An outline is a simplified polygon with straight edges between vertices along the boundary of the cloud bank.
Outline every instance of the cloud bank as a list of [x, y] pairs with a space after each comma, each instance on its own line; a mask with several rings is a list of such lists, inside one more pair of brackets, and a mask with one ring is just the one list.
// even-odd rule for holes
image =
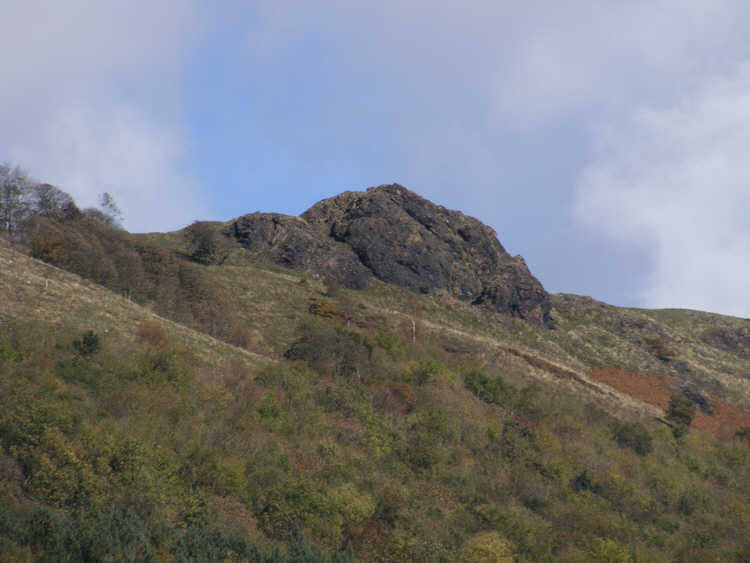
[[577, 190], [575, 211], [578, 218], [608, 237], [641, 245], [653, 261], [653, 271], [646, 279], [641, 297], [645, 306], [693, 308], [750, 317], [750, 222], [748, 218], [750, 206], [750, 65], [742, 65], [732, 73], [707, 80], [705, 85], [686, 94], [679, 103], [665, 107], [643, 107], [633, 112], [628, 121], [615, 129], [599, 133], [599, 147], [595, 158], [582, 172]]
[[81, 206], [94, 205], [99, 192], [110, 191], [123, 209], [126, 227], [136, 231], [175, 228], [202, 214], [200, 187], [180, 172], [181, 160], [185, 154], [179, 111], [179, 80], [182, 58], [196, 32], [195, 11], [192, 0], [178, 0], [156, 3], [139, 0], [116, 4], [87, 0], [72, 0], [68, 2], [24, 1], [5, 2], [0, 27], [0, 71], [5, 85], [0, 90], [0, 157], [22, 166], [41, 181], [53, 183], [72, 194]]

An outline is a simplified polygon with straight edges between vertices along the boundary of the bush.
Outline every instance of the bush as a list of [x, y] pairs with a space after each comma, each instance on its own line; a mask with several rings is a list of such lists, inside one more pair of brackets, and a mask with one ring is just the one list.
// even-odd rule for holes
[[90, 355], [95, 353], [101, 348], [100, 338], [93, 330], [89, 330], [79, 339], [73, 340], [73, 348], [79, 355], [84, 356]]
[[738, 438], [745, 441], [750, 442], [750, 426], [743, 426], [736, 430], [734, 435]]
[[442, 365], [434, 359], [425, 359], [420, 361], [418, 365], [411, 371], [409, 377], [415, 384], [420, 386], [425, 384], [442, 370]]
[[660, 360], [664, 362], [671, 362], [674, 358], [674, 352], [667, 344], [663, 337], [656, 335], [644, 337], [644, 341], [654, 355]]
[[406, 343], [397, 335], [389, 331], [382, 330], [377, 333], [376, 341], [377, 345], [385, 350], [390, 355], [393, 360], [400, 361], [406, 359]]
[[515, 393], [515, 389], [512, 385], [505, 383], [502, 379], [498, 378], [491, 380], [478, 369], [472, 369], [464, 373], [463, 377], [465, 386], [478, 397], [486, 402], [497, 404], [505, 404], [511, 401]]
[[327, 516], [331, 513], [330, 504], [323, 495], [306, 483], [289, 483], [280, 486], [270, 491], [264, 505], [257, 515], [259, 526], [270, 537], [277, 539], [290, 539], [298, 532], [313, 515]]
[[468, 539], [461, 548], [461, 554], [465, 560], [471, 561], [488, 562], [506, 562], [510, 563], [515, 560], [513, 547], [508, 540], [496, 531], [483, 531]]
[[210, 223], [196, 221], [185, 230], [185, 237], [189, 247], [190, 251], [189, 255], [192, 260], [205, 265], [215, 264], [220, 261], [220, 248], [218, 236], [215, 230]]
[[640, 422], [616, 424], [613, 432], [614, 438], [620, 447], [627, 447], [632, 449], [639, 455], [644, 456], [648, 454], [652, 451], [652, 438], [648, 431]]
[[345, 319], [343, 312], [330, 302], [314, 299], [310, 304], [308, 309], [309, 313], [320, 317], [337, 321], [344, 321]]
[[587, 470], [584, 470], [570, 480], [570, 487], [576, 492], [578, 492], [590, 490], [594, 490], [595, 485], [589, 476]]
[[315, 323], [303, 323], [299, 329], [300, 335], [285, 353], [286, 358], [292, 360], [305, 360], [316, 371], [329, 375], [349, 377], [361, 377], [366, 370], [369, 358], [369, 350], [358, 334], [347, 332], [338, 328]]
[[673, 393], [670, 398], [667, 414], [667, 419], [676, 425], [673, 429], [674, 434], [678, 437], [683, 434], [691, 424], [695, 411], [695, 403], [682, 393]]
[[532, 430], [514, 421], [509, 421], [504, 424], [501, 438], [502, 452], [504, 457], [511, 462], [517, 459], [523, 459], [533, 455], [539, 451], [539, 447], [537, 443], [536, 438]]

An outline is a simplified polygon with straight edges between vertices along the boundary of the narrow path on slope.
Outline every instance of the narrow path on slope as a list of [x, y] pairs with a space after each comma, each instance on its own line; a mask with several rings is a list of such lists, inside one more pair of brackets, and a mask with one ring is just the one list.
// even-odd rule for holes
[[[605, 397], [616, 401], [626, 408], [634, 409], [643, 414], [659, 419], [663, 419], [663, 411], [657, 407], [635, 398], [608, 385], [592, 379], [582, 373], [571, 368], [542, 357], [528, 350], [502, 343], [490, 337], [471, 333], [454, 327], [426, 320], [420, 319], [422, 325], [434, 332], [445, 332], [465, 339], [483, 343], [497, 350], [514, 356], [523, 360], [538, 371], [546, 373], [548, 377], [543, 379], [568, 382], [572, 388], [581, 389], [600, 398]], [[376, 306], [368, 303], [370, 307], [383, 313], [404, 318], [412, 321], [413, 317], [405, 313], [391, 309]], [[532, 369], [532, 374], [539, 377]]]

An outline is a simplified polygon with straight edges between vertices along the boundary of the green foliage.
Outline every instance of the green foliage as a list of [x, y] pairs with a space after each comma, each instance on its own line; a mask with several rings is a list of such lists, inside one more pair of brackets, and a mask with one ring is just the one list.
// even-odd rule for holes
[[691, 423], [696, 409], [695, 403], [683, 393], [671, 393], [669, 404], [667, 411], [667, 418], [675, 425], [673, 430], [676, 437], [683, 435]]
[[745, 426], [738, 428], [735, 432], [735, 437], [745, 441], [750, 442], [750, 426]]
[[509, 421], [504, 424], [501, 439], [501, 444], [503, 457], [511, 462], [519, 459], [527, 459], [534, 456], [535, 453], [539, 451], [539, 447], [534, 432], [529, 428], [515, 421]]
[[656, 357], [663, 362], [670, 362], [674, 359], [675, 355], [674, 351], [670, 347], [662, 336], [654, 335], [650, 336], [644, 337], [644, 341]]
[[364, 341], [357, 333], [345, 331], [341, 328], [319, 323], [310, 322], [299, 325], [299, 336], [285, 352], [285, 357], [290, 360], [304, 360], [314, 369], [323, 374], [350, 378], [354, 377], [361, 379], [368, 371], [369, 350]]
[[436, 375], [445, 369], [444, 368], [441, 363], [431, 358], [427, 358], [419, 361], [415, 368], [409, 373], [409, 379], [419, 386], [426, 384]]
[[680, 513], [686, 516], [692, 516], [696, 511], [706, 509], [709, 505], [709, 499], [704, 493], [694, 488], [689, 488], [680, 495], [676, 507]]
[[81, 338], [74, 340], [72, 344], [75, 351], [82, 356], [87, 356], [96, 353], [101, 347], [100, 337], [92, 329], [83, 334]]
[[515, 396], [516, 390], [512, 385], [505, 383], [501, 378], [489, 379], [481, 370], [474, 368], [463, 373], [464, 386], [478, 397], [484, 401], [497, 404], [509, 404]]
[[640, 422], [624, 422], [615, 424], [613, 431], [613, 437], [620, 447], [626, 447], [632, 449], [639, 455], [644, 456], [650, 453], [653, 449], [651, 436], [645, 427]]
[[25, 355], [23, 351], [17, 348], [13, 347], [8, 344], [4, 344], [4, 345], [0, 347], [0, 360], [5, 360], [9, 362], [18, 364], [24, 361]]
[[[426, 329], [411, 343], [393, 333], [394, 320], [357, 306], [346, 307], [348, 325], [304, 309], [317, 295], [317, 282], [276, 287], [279, 276], [270, 276], [275, 294], [263, 294], [257, 315], [275, 335], [274, 350], [287, 356], [264, 360], [209, 339], [196, 340], [189, 351], [173, 324], [109, 309], [121, 325], [106, 327], [93, 308], [82, 324], [25, 323], [0, 332], [0, 443], [0, 560], [344, 561], [341, 548], [363, 561], [451, 561], [511, 558], [527, 561], [643, 560], [735, 560], [748, 551], [750, 451], [741, 441], [722, 443], [699, 431], [676, 444], [665, 426], [614, 419], [604, 403], [530, 377], [524, 359], [457, 336], [450, 343]], [[150, 251], [143, 247], [143, 263], [175, 293], [170, 307], [189, 294], [192, 309], [179, 309], [189, 324], [214, 295], [205, 275], [219, 269], [173, 263], [168, 255]], [[528, 350], [535, 338], [551, 344], [566, 337], [561, 330], [541, 333], [509, 320]], [[96, 353], [84, 354], [69, 345], [73, 337], [80, 339], [91, 324], [103, 337]], [[166, 290], [154, 282], [136, 289], [159, 312]], [[422, 313], [431, 324], [441, 322], [438, 303], [425, 297]], [[220, 315], [207, 309], [200, 322], [222, 323]], [[343, 310], [342, 295], [357, 299], [356, 294], [340, 290], [334, 305]], [[391, 288], [386, 307], [396, 307], [398, 290]], [[465, 368], [470, 362], [488, 366], [485, 371]], [[114, 269], [119, 277], [127, 268], [125, 259]], [[251, 293], [260, 276], [241, 288]]]
[[220, 249], [219, 236], [211, 223], [196, 221], [184, 231], [186, 240], [189, 248], [189, 255], [191, 259], [199, 263], [206, 265], [216, 264], [220, 259]]
[[185, 528], [176, 527], [165, 521], [149, 522], [133, 511], [112, 506], [86, 519], [62, 515], [40, 506], [24, 516], [0, 506], [0, 556], [7, 561], [9, 556], [28, 553], [19, 546], [28, 546], [33, 550], [35, 561], [146, 561], [159, 560], [182, 561], [205, 561], [298, 563], [343, 563], [353, 561], [352, 557], [340, 552], [329, 553], [314, 546], [299, 532], [290, 537], [288, 555], [277, 549], [264, 548], [250, 542], [237, 531], [228, 533], [216, 527], [189, 526]]
[[257, 407], [257, 411], [260, 416], [261, 420], [267, 423], [269, 428], [276, 428], [283, 419], [285, 414], [277, 398], [273, 393], [270, 393], [265, 396], [263, 400]]
[[377, 333], [376, 340], [376, 344], [388, 353], [393, 360], [400, 361], [406, 358], [407, 343], [397, 335], [390, 331], [386, 330], [381, 330]]
[[579, 493], [583, 491], [591, 491], [597, 494], [601, 492], [601, 486], [594, 483], [589, 475], [587, 470], [583, 470], [570, 480], [570, 486], [575, 492]]
[[307, 483], [285, 483], [269, 491], [263, 506], [256, 515], [260, 526], [270, 537], [280, 539], [289, 539], [315, 516], [330, 517], [334, 513], [327, 497]]

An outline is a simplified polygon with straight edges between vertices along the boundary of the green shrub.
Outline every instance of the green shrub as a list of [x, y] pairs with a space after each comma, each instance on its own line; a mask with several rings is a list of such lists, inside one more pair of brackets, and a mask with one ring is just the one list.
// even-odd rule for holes
[[692, 421], [696, 408], [695, 403], [683, 393], [671, 393], [669, 404], [667, 411], [667, 419], [674, 424], [673, 431], [676, 437], [682, 436], [689, 427]]
[[389, 331], [382, 330], [377, 333], [376, 342], [377, 346], [385, 350], [391, 357], [394, 361], [401, 361], [405, 359], [407, 346], [405, 341], [397, 335]]
[[620, 447], [627, 447], [634, 450], [639, 455], [644, 456], [648, 454], [652, 451], [652, 438], [648, 431], [641, 423], [637, 422], [627, 423], [622, 423], [616, 424], [613, 430], [613, 437]]
[[208, 488], [220, 493], [223, 489], [224, 476], [219, 465], [219, 461], [216, 452], [206, 448], [200, 447], [195, 447], [190, 453], [187, 458], [178, 471], [181, 483], [192, 489], [203, 488]]
[[20, 364], [25, 358], [25, 354], [22, 350], [12, 346], [8, 344], [2, 344], [0, 347], [0, 360], [6, 360], [11, 363]]
[[486, 402], [498, 404], [509, 404], [515, 395], [516, 389], [511, 385], [506, 383], [500, 378], [490, 379], [486, 376], [478, 369], [471, 369], [463, 373], [464, 386], [478, 397]]
[[199, 263], [206, 265], [216, 264], [221, 261], [220, 252], [220, 245], [218, 235], [216, 231], [210, 223], [205, 222], [195, 221], [183, 232], [190, 251], [189, 255], [191, 259]]
[[141, 471], [144, 467], [146, 463], [145, 453], [144, 448], [140, 442], [131, 438], [127, 438], [117, 445], [109, 460], [109, 464], [113, 472], [119, 476], [125, 483], [135, 483], [140, 476]]
[[298, 330], [299, 336], [285, 352], [285, 357], [290, 360], [304, 360], [314, 369], [320, 373], [328, 375], [360, 378], [368, 372], [369, 349], [357, 333], [347, 332], [338, 328], [318, 323], [302, 323]]
[[750, 442], [750, 426], [745, 426], [738, 428], [735, 432], [735, 437], [745, 441]]
[[421, 360], [409, 375], [409, 379], [417, 385], [424, 385], [429, 381], [443, 369], [443, 366], [437, 361], [429, 358]]
[[576, 492], [589, 491], [596, 492], [600, 492], [600, 487], [591, 480], [587, 470], [583, 470], [570, 480], [570, 487]]
[[404, 460], [415, 470], [423, 470], [428, 471], [442, 459], [441, 445], [437, 437], [424, 430], [420, 430], [412, 434], [409, 438], [403, 453]]
[[687, 426], [691, 424], [695, 411], [695, 403], [682, 393], [673, 393], [670, 398], [667, 414], [668, 418], [673, 422]]
[[313, 515], [330, 516], [332, 512], [330, 504], [326, 497], [307, 483], [286, 483], [271, 490], [257, 515], [259, 526], [270, 537], [278, 539], [289, 539], [304, 526]]
[[[540, 419], [544, 413], [544, 409], [540, 402], [542, 394], [542, 389], [539, 384], [533, 383], [520, 391], [517, 403], [517, 407], [519, 412], [529, 418], [535, 420]], [[508, 394], [511, 398], [514, 394], [514, 390], [512, 387]]]
[[96, 353], [101, 347], [100, 337], [92, 329], [83, 334], [81, 338], [73, 341], [73, 348], [80, 356], [87, 356]]
[[685, 516], [690, 516], [695, 512], [699, 510], [703, 510], [707, 508], [709, 504], [709, 500], [703, 492], [696, 488], [690, 488], [682, 493], [679, 498], [677, 504], [677, 511]]
[[540, 451], [537, 443], [535, 435], [531, 429], [514, 421], [508, 421], [503, 426], [501, 441], [502, 453], [503, 457], [511, 462], [517, 459], [524, 459], [529, 458]]
[[257, 411], [263, 421], [272, 427], [276, 427], [284, 419], [285, 414], [276, 396], [272, 393], [268, 393], [257, 407]]

